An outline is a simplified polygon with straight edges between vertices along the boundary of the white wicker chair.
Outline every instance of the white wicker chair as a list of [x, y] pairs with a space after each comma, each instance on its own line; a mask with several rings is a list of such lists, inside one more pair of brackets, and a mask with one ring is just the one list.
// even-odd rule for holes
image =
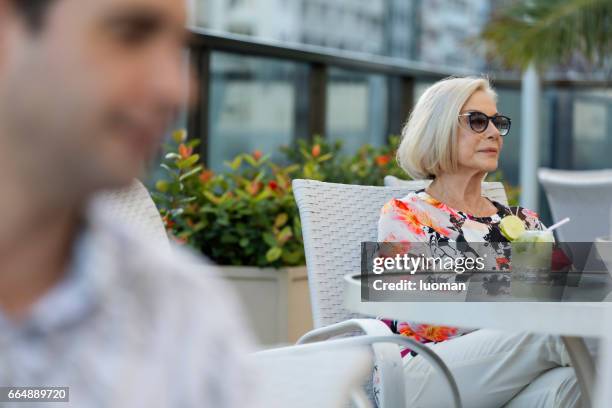
[[[354, 407], [363, 408], [370, 406], [370, 402], [361, 385], [372, 368], [372, 345], [389, 344], [411, 345], [409, 338], [398, 336], [366, 336], [361, 336], [273, 349], [261, 351], [253, 354], [254, 364], [257, 368], [259, 380], [257, 390], [256, 406], [269, 408], [330, 407], [347, 407], [350, 397]], [[441, 360], [433, 354], [424, 355], [432, 364], [440, 366]], [[393, 407], [405, 407], [405, 405], [393, 405]], [[457, 393], [455, 388], [452, 393]]]
[[143, 239], [153, 243], [164, 249], [170, 249], [169, 240], [164, 225], [159, 212], [146, 187], [139, 180], [135, 180], [129, 187], [120, 190], [108, 191], [98, 194], [94, 199], [92, 203], [98, 210], [103, 212], [105, 216], [110, 216], [114, 220], [129, 226], [132, 229], [138, 230], [138, 235]]
[[371, 405], [361, 386], [372, 367], [372, 356], [368, 346], [363, 344], [347, 343], [341, 340], [279, 348], [253, 353], [251, 362], [258, 376], [254, 395], [250, 397], [251, 406], [266, 408], [300, 408], [323, 407], [338, 408], [347, 407], [352, 399], [355, 407], [370, 407]]
[[560, 241], [571, 242], [593, 242], [595, 238], [610, 235], [610, 208], [612, 204], [612, 169], [589, 171], [572, 171], [541, 168], [538, 172], [538, 178], [543, 187], [546, 194], [554, 221], [558, 221], [566, 217], [570, 217], [572, 221], [556, 231]]
[[[503, 184], [500, 182], [482, 182], [482, 191], [486, 197], [508, 206], [508, 199]], [[406, 187], [412, 190], [416, 190], [424, 188], [430, 184], [432, 180], [403, 180], [393, 176], [389, 175], [384, 177], [384, 185], [388, 187]]]
[[[293, 185], [294, 194], [299, 208], [303, 233], [315, 330], [305, 335], [299, 342], [302, 343], [322, 340], [351, 332], [361, 331], [369, 335], [390, 335], [390, 331], [384, 323], [375, 319], [362, 319], [343, 308], [344, 275], [359, 272], [361, 267], [361, 242], [377, 241], [377, 227], [380, 210], [385, 203], [394, 197], [399, 198], [425, 185], [425, 181], [414, 182], [408, 187], [381, 187], [335, 184], [309, 180], [294, 180]], [[405, 407], [403, 368], [398, 347], [390, 344], [376, 344], [374, 350], [381, 381], [381, 393], [379, 403], [381, 407]], [[410, 347], [423, 353], [431, 352], [419, 344], [414, 343]], [[454, 383], [454, 379], [450, 375], [449, 382]], [[442, 370], [446, 369], [442, 362]]]

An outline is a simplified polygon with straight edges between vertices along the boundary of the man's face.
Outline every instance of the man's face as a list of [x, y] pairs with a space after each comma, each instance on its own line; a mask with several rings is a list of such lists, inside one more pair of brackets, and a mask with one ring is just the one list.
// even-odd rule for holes
[[184, 47], [186, 10], [183, 0], [56, 0], [51, 3], [40, 31], [31, 31], [18, 13], [10, 8], [8, 0], [0, 0], [0, 148], [10, 150], [19, 171], [34, 178], [41, 175], [46, 179], [40, 188], [59, 188], [78, 193], [125, 184], [141, 172], [144, 162], [156, 152], [162, 136], [186, 99], [188, 75], [184, 65]]

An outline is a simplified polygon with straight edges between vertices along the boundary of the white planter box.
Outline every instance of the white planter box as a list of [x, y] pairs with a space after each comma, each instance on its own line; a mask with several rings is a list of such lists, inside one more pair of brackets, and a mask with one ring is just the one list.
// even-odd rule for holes
[[222, 266], [221, 270], [223, 275], [236, 290], [243, 304], [245, 312], [258, 341], [264, 345], [273, 345], [285, 343], [293, 343], [302, 335], [312, 329], [313, 325], [306, 267], [298, 267], [277, 269], [269, 268], [245, 267]]

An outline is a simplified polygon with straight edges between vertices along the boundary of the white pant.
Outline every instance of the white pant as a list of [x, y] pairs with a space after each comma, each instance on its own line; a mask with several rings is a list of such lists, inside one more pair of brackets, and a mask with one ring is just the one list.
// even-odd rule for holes
[[[445, 362], [456, 379], [461, 395], [463, 406], [470, 408], [495, 408], [504, 406], [512, 408], [575, 407], [579, 405], [580, 391], [572, 368], [568, 367], [570, 363], [569, 356], [561, 339], [555, 336], [532, 334], [517, 334], [481, 329], [457, 338], [440, 343], [427, 345]], [[404, 369], [406, 392], [409, 407], [421, 408], [448, 407], [450, 403], [447, 387], [439, 373], [426, 361], [420, 356], [405, 358]]]

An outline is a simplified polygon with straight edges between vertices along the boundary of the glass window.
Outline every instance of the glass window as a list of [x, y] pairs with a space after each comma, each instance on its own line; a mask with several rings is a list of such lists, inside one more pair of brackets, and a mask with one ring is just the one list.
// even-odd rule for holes
[[209, 167], [215, 171], [224, 170], [224, 162], [241, 153], [259, 150], [266, 154], [271, 154], [276, 161], [281, 158], [278, 147], [290, 144], [295, 134], [295, 118], [297, 90], [297, 84], [306, 82], [307, 66], [300, 63], [215, 52], [211, 58], [210, 123], [208, 158]]
[[[512, 130], [504, 139], [504, 146], [500, 157], [499, 168], [503, 172], [504, 181], [514, 186], [520, 186], [521, 138], [522, 129], [521, 100], [521, 91], [519, 87], [507, 88], [497, 87], [498, 101], [497, 106], [499, 112], [510, 117], [512, 121]], [[538, 167], [551, 167], [551, 152], [552, 143], [551, 138], [552, 133], [551, 122], [551, 105], [552, 91], [543, 90], [540, 103], [539, 138], [539, 160]], [[549, 211], [542, 188], [539, 188], [539, 208], [532, 209], [537, 211], [545, 224], [550, 224], [551, 220]]]
[[[512, 119], [512, 126], [511, 131], [508, 136], [504, 138], [504, 145], [500, 161], [500, 169], [503, 171], [505, 179], [512, 184], [517, 185], [519, 180], [520, 147], [522, 126], [521, 107], [521, 92], [519, 88], [495, 88], [498, 95], [498, 111]], [[543, 90], [540, 105], [539, 167], [550, 166], [551, 158], [550, 99], [551, 95]]]
[[573, 118], [572, 122], [573, 144], [573, 163], [575, 169], [594, 169], [609, 168], [612, 154], [612, 125], [609, 116], [612, 112], [612, 97], [591, 93], [583, 92], [575, 95], [573, 103]]
[[326, 114], [327, 136], [330, 140], [342, 140], [345, 152], [350, 153], [355, 152], [361, 146], [367, 143], [377, 145], [385, 144], [387, 130], [388, 100], [387, 78], [382, 75], [360, 73], [334, 68], [329, 69], [327, 92], [327, 110]]
[[499, 169], [503, 172], [504, 180], [513, 185], [518, 185], [519, 181], [520, 140], [521, 130], [521, 94], [520, 89], [504, 88], [497, 88], [496, 91], [498, 95], [497, 109], [500, 113], [510, 117], [512, 120], [511, 132], [504, 138], [504, 144], [500, 158], [499, 165]]
[[416, 80], [418, 81], [415, 81], [414, 90], [414, 95], [413, 93], [415, 103], [425, 91], [426, 89], [435, 83], [435, 81]]

